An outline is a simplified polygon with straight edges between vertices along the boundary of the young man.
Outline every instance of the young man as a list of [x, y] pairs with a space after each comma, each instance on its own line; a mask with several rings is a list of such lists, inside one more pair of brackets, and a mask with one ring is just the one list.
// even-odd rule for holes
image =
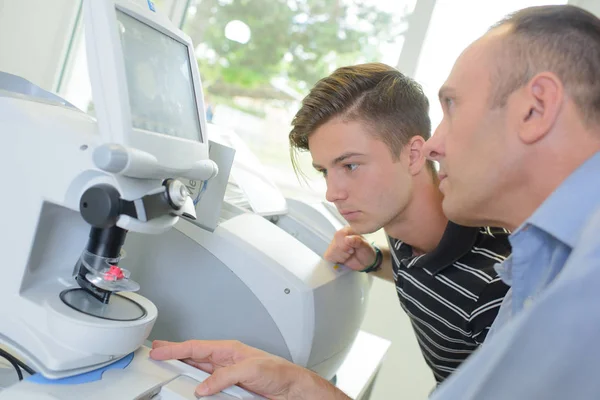
[[[326, 200], [333, 202], [350, 225], [338, 231], [325, 254], [326, 259], [358, 271], [369, 272], [394, 282], [402, 307], [409, 316], [424, 357], [439, 384], [461, 364], [483, 341], [495, 317], [508, 288], [497, 275], [493, 265], [502, 262], [510, 252], [506, 231], [497, 229], [465, 227], [449, 223], [442, 210], [442, 196], [438, 188], [437, 174], [432, 162], [426, 160], [423, 145], [430, 135], [429, 103], [419, 84], [387, 65], [374, 63], [341, 68], [317, 83], [304, 100], [292, 123], [293, 128], [289, 136], [294, 161], [298, 151], [310, 151], [314, 167], [324, 175], [327, 186]], [[380, 249], [369, 244], [361, 235], [381, 229], [388, 235], [389, 249]]]
[[[432, 399], [591, 399], [600, 397], [600, 381], [597, 377], [597, 361], [600, 350], [600, 315], [594, 307], [600, 302], [600, 184], [600, 19], [574, 6], [546, 6], [525, 9], [505, 19], [472, 45], [460, 56], [440, 93], [445, 115], [436, 133], [426, 146], [427, 156], [441, 163], [440, 188], [444, 194], [443, 209], [448, 218], [464, 224], [492, 224], [511, 229], [512, 256], [501, 265], [502, 277], [512, 285], [486, 342], [447, 380], [434, 392]], [[212, 377], [197, 388], [200, 393], [213, 393], [236, 382], [271, 399], [348, 399], [345, 395], [314, 374], [290, 363], [238, 343], [190, 341], [182, 344], [157, 343], [152, 356], [157, 359], [193, 357], [196, 362], [207, 362], [218, 368]]]

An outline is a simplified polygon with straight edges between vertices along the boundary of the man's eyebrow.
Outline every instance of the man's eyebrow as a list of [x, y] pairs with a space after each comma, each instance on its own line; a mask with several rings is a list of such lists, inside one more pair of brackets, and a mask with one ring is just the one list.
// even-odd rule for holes
[[454, 96], [456, 91], [455, 90], [454, 88], [445, 85], [441, 87], [438, 94], [438, 97], [440, 101], [445, 97], [452, 97]]
[[346, 152], [348, 153], [344, 153], [333, 160], [333, 165], [338, 164], [351, 157], [358, 156], [364, 156], [364, 154], [355, 152]]
[[[358, 156], [364, 156], [364, 154], [363, 153], [353, 152], [346, 152], [339, 156], [334, 159], [332, 163], [334, 165], [338, 164], [351, 157]], [[313, 167], [318, 170], [323, 168], [321, 165], [313, 163]]]

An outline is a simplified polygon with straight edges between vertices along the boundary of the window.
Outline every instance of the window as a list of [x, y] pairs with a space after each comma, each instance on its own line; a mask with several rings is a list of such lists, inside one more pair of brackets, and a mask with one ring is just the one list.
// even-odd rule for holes
[[259, 0], [248, 1], [233, 0], [192, 0], [186, 12], [183, 28], [195, 44], [209, 118], [214, 124], [226, 126], [235, 130], [262, 162], [270, 176], [286, 196], [314, 200], [323, 200], [325, 189], [324, 179], [312, 169], [310, 155], [301, 156], [301, 168], [309, 179], [306, 184], [300, 183], [291, 167], [288, 139], [291, 121], [303, 98], [317, 81], [339, 67], [358, 63], [379, 61], [394, 66], [398, 63], [403, 41], [403, 33], [407, 27], [405, 20], [414, 8], [416, 0], [389, 1], [383, 0]]
[[[288, 135], [292, 118], [300, 106], [300, 101], [316, 81], [341, 66], [366, 62], [379, 61], [394, 66], [398, 65], [409, 21], [415, 26], [423, 27], [422, 15], [416, 16], [417, 0], [159, 0], [154, 0], [157, 10], [168, 16], [190, 36], [196, 47], [196, 54], [204, 88], [208, 119], [213, 123], [234, 129], [261, 161], [270, 176], [286, 196], [315, 201], [322, 201], [325, 190], [324, 179], [312, 169], [310, 155], [304, 153], [300, 159], [301, 170], [309, 177], [307, 182], [298, 179], [292, 168], [289, 155]], [[521, 8], [534, 5], [567, 3], [567, 0], [510, 0], [491, 2], [472, 0], [437, 0], [420, 51], [414, 78], [423, 85], [431, 104], [432, 126], [434, 130], [443, 114], [437, 100], [437, 91], [447, 77], [454, 62], [462, 50], [504, 15]], [[87, 112], [93, 111], [81, 24], [78, 25], [59, 91], [66, 99]]]
[[448, 76], [455, 61], [461, 53], [468, 45], [486, 32], [489, 27], [505, 16], [517, 10], [531, 6], [554, 4], [566, 4], [567, 0], [514, 0], [492, 1], [464, 0], [438, 0], [432, 14], [430, 24], [421, 52], [416, 72], [415, 79], [422, 84], [431, 104], [430, 114], [434, 131], [442, 118], [442, 110], [437, 98], [437, 92]]

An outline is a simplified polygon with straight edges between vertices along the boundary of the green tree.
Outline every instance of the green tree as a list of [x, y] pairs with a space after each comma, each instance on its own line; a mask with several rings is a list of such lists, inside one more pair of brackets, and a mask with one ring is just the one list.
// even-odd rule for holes
[[[184, 28], [197, 46], [198, 63], [207, 91], [215, 95], [227, 95], [244, 93], [250, 97], [265, 98], [274, 96], [268, 89], [271, 78], [282, 77], [292, 87], [303, 91], [328, 73], [330, 68], [354, 63], [361, 54], [368, 62], [379, 59], [379, 44], [396, 39], [402, 28], [403, 23], [391, 14], [379, 10], [365, 1], [352, 0], [200, 0], [196, 6], [196, 13], [188, 13]], [[250, 27], [251, 38], [245, 45], [225, 38], [225, 27], [231, 20], [241, 20]]]

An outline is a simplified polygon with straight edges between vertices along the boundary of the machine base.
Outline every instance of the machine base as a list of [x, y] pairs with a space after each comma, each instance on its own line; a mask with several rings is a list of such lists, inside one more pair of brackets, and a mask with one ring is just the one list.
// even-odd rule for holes
[[[108, 368], [101, 375], [101, 379], [85, 383], [80, 383], [76, 380], [69, 381], [64, 379], [56, 381], [42, 379], [39, 384], [32, 377], [17, 383], [0, 392], [0, 400], [78, 400], [82, 399], [93, 400], [109, 399], [114, 400], [144, 400], [151, 399], [172, 400], [197, 399], [194, 394], [195, 387], [209, 375], [180, 361], [170, 361], [160, 362], [149, 359], [149, 347], [141, 347], [134, 353], [131, 362], [124, 368]], [[232, 387], [214, 396], [201, 397], [207, 400], [264, 399], [263, 397], [252, 394], [238, 387]]]
[[129, 366], [134, 357], [133, 352], [127, 356], [115, 362], [101, 368], [74, 376], [65, 378], [53, 379], [49, 379], [40, 374], [36, 374], [26, 378], [27, 381], [43, 385], [76, 385], [89, 383], [101, 380], [105, 372], [111, 369], [124, 369]]

